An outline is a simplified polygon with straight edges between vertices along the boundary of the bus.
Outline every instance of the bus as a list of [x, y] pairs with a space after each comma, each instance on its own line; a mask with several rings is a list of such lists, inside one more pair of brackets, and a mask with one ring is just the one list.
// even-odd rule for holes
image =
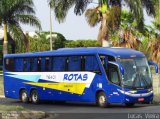
[[52, 51], [38, 52], [19, 54], [6, 54], [4, 57], [4, 65], [3, 69], [4, 73], [4, 93], [6, 98], [19, 99], [23, 102], [26, 103], [30, 102], [36, 104], [43, 100], [51, 101], [84, 102], [93, 102], [102, 107], [106, 107], [112, 104], [124, 104], [127, 106], [132, 106], [136, 103], [142, 102], [143, 103], [150, 103], [153, 99], [153, 90], [151, 73], [149, 65], [153, 65], [158, 73], [158, 65], [152, 61], [148, 61], [144, 54], [138, 51], [132, 49], [124, 48], [102, 48], [98, 47], [92, 48], [64, 48]]

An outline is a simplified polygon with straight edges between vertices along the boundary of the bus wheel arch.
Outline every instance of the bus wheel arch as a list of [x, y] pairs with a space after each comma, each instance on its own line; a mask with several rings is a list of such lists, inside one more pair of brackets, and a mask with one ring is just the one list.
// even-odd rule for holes
[[29, 99], [27, 91], [25, 88], [21, 88], [19, 92], [19, 99], [22, 101], [20, 102], [27, 103], [29, 102]]
[[104, 108], [109, 106], [109, 105], [106, 94], [103, 90], [98, 90], [96, 93], [96, 103], [99, 107], [103, 107]]
[[33, 88], [32, 90], [31, 88], [30, 95], [30, 99], [33, 104], [38, 104], [40, 100], [39, 99], [39, 94], [37, 90], [38, 89]]

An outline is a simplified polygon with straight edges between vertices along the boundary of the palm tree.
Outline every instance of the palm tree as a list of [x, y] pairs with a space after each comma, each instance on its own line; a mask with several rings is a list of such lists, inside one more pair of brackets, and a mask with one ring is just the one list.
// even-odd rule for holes
[[158, 37], [155, 37], [155, 39], [153, 39], [149, 42], [148, 47], [148, 51], [150, 54], [150, 59], [151, 59], [159, 64], [160, 67], [160, 46], [159, 48], [160, 44], [160, 36], [156, 36]]
[[27, 24], [31, 24], [29, 25], [34, 26], [40, 29], [41, 29], [41, 26], [39, 21], [36, 16], [35, 18], [34, 4], [32, 0], [0, 0], [0, 21], [1, 21], [0, 23], [3, 24], [4, 32], [4, 37], [3, 50], [3, 54], [7, 54], [8, 52], [8, 48], [7, 31], [8, 31], [13, 38], [16, 38], [23, 39], [25, 43], [28, 43], [28, 41], [23, 32], [21, 28], [20, 23]]
[[159, 48], [160, 44], [160, 0], [154, 0], [154, 4], [156, 11], [156, 16], [154, 22], [151, 23], [153, 23], [152, 28], [151, 26], [149, 31], [150, 35], [150, 40], [148, 46], [148, 51], [150, 54], [149, 53], [150, 59], [151, 59], [159, 64], [160, 67], [160, 46]]
[[[120, 20], [119, 20], [121, 12], [123, 1], [124, 3], [124, 4], [128, 6], [130, 10], [133, 14], [135, 19], [137, 22], [137, 28], [142, 31], [143, 30], [144, 22], [143, 7], [146, 8], [147, 13], [150, 15], [155, 15], [153, 0], [123, 0], [125, 1], [119, 0], [98, 0], [98, 4], [97, 8], [95, 8], [87, 10], [86, 17], [87, 15], [87, 20], [91, 26], [93, 26], [97, 24], [99, 22], [101, 22], [101, 26], [99, 31], [98, 40], [100, 40], [102, 43], [103, 45], [103, 41], [107, 41], [109, 40], [108, 38], [110, 30], [110, 29], [114, 28], [118, 28], [118, 24], [119, 24]], [[92, 3], [93, 0], [53, 0], [49, 0], [49, 4], [54, 10], [56, 17], [59, 22], [63, 22], [64, 21], [68, 11], [71, 7], [75, 5], [74, 12], [77, 15], [81, 15], [86, 9], [88, 5], [88, 4]], [[116, 19], [119, 21], [116, 21], [119, 23], [115, 23]], [[92, 15], [94, 20], [91, 20]], [[98, 15], [93, 15], [93, 13], [97, 14]], [[115, 20], [114, 20], [110, 18], [114, 18]], [[109, 13], [112, 12], [113, 14]], [[92, 23], [95, 22], [95, 24]]]
[[138, 38], [138, 37], [133, 34], [131, 30], [127, 30], [127, 28], [124, 32], [122, 37], [120, 41], [116, 42], [118, 41], [113, 41], [113, 46], [125, 47], [134, 49], [138, 49], [140, 44], [141, 44], [141, 42]]
[[121, 10], [119, 6], [114, 6], [110, 8], [107, 8], [107, 5], [103, 5], [102, 7], [100, 6], [97, 7], [92, 9], [88, 9], [85, 14], [88, 24], [92, 27], [96, 26], [100, 21], [101, 25], [99, 31], [98, 38], [97, 38], [98, 40], [101, 44], [101, 46], [109, 46], [110, 44], [111, 43], [105, 41], [109, 41], [109, 35], [110, 31], [117, 30], [119, 27], [120, 22], [120, 18]]
[[[138, 49], [139, 47], [140, 44], [141, 46], [141, 41], [139, 40], [141, 35], [142, 35], [136, 28], [137, 24], [132, 13], [125, 10], [123, 10], [121, 14], [121, 20], [120, 29], [116, 32], [119, 37], [117, 40], [113, 40], [113, 46], [125, 47], [129, 48]], [[116, 35], [115, 33], [114, 35]]]

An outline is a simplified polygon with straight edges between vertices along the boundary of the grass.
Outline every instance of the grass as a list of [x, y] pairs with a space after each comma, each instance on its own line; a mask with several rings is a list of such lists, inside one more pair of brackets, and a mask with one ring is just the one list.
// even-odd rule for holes
[[4, 95], [4, 91], [3, 80], [3, 76], [0, 76], [0, 95]]
[[4, 112], [13, 111], [21, 111], [25, 110], [24, 107], [20, 106], [16, 106], [8, 105], [0, 104], [0, 112]]

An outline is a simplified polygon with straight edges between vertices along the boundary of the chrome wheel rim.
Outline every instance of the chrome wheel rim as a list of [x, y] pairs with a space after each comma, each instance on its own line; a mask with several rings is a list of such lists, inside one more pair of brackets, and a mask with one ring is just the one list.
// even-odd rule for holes
[[99, 102], [100, 104], [104, 104], [105, 102], [105, 96], [100, 96], [99, 98]]
[[22, 101], [26, 101], [27, 99], [27, 95], [24, 91], [22, 94]]
[[38, 96], [34, 93], [32, 96], [32, 100], [33, 102], [37, 102]]

